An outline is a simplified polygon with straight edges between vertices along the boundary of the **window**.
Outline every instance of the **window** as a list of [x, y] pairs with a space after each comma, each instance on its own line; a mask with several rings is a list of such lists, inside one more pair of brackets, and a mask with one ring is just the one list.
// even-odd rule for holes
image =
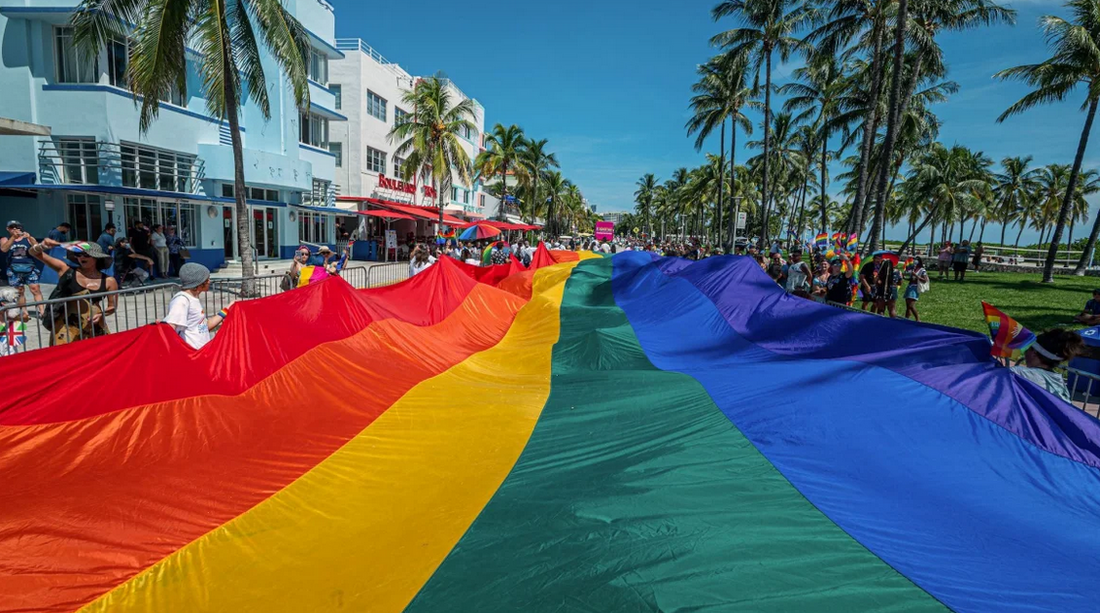
[[453, 186], [452, 191], [451, 199], [454, 203], [455, 202], [459, 201], [459, 188]]
[[125, 142], [119, 144], [123, 186], [186, 193], [191, 193], [197, 184], [195, 167], [197, 156]]
[[386, 121], [387, 111], [386, 107], [387, 101], [383, 98], [368, 90], [367, 95], [367, 110], [368, 114], [377, 118], [383, 121]]
[[128, 88], [128, 84], [126, 76], [129, 58], [129, 41], [113, 38], [108, 42], [107, 49], [107, 58], [109, 79], [111, 85], [122, 88]]
[[386, 170], [386, 153], [369, 147], [367, 149], [366, 161], [367, 169], [373, 172], [384, 174]]
[[308, 69], [308, 78], [318, 83], [326, 84], [328, 80], [328, 57], [314, 49], [311, 48]]
[[311, 206], [328, 206], [329, 202], [328, 197], [330, 182], [318, 179], [313, 179], [311, 192], [303, 193], [302, 198], [304, 204]]
[[463, 137], [468, 140], [472, 139], [471, 138], [471, 131], [469, 127], [470, 126], [464, 125], [462, 127], [461, 125], [462, 133]]
[[93, 83], [97, 81], [98, 75], [98, 67], [95, 58], [85, 58], [78, 52], [73, 43], [73, 27], [55, 27], [56, 80], [60, 83]]
[[486, 205], [486, 197], [484, 194], [480, 195], [480, 206], [483, 210], [484, 209]]
[[174, 201], [126, 197], [124, 201], [124, 213], [126, 225], [132, 227], [133, 223], [140, 219], [150, 228], [161, 223], [165, 228], [175, 227], [179, 236], [186, 246], [191, 247], [197, 246], [197, 229], [196, 210], [194, 204], [181, 204]]
[[299, 238], [300, 242], [327, 244], [336, 242], [333, 239], [334, 235], [333, 226], [331, 222], [331, 216], [319, 213], [299, 211]]
[[324, 149], [328, 148], [329, 123], [327, 119], [318, 115], [309, 113], [301, 113], [300, 117], [301, 129], [300, 142], [305, 144]]
[[221, 193], [222, 197], [227, 198], [235, 198], [235, 186], [232, 184], [221, 184]]
[[71, 184], [98, 184], [98, 152], [96, 143], [93, 139], [77, 138], [59, 138], [56, 144], [59, 160], [62, 170], [62, 183]]
[[395, 106], [394, 111], [394, 126], [398, 126], [406, 122], [407, 120], [408, 113], [402, 109]]
[[68, 215], [67, 219], [73, 228], [73, 234], [70, 239], [83, 241], [95, 241], [102, 231], [100, 196], [80, 194], [68, 194], [66, 198]]
[[334, 95], [334, 102], [336, 110], [342, 110], [342, 86], [338, 84], [330, 84], [329, 87]]
[[329, 150], [333, 155], [335, 159], [335, 167], [342, 167], [342, 143], [329, 143]]
[[405, 160], [401, 158], [395, 156], [393, 159], [393, 176], [397, 178], [403, 178]]
[[465, 204], [470, 204], [471, 196], [471, 192], [468, 190], [463, 190], [463, 195], [462, 202]]
[[249, 187], [248, 190], [250, 200], [273, 202], [280, 202], [278, 190], [253, 187]]

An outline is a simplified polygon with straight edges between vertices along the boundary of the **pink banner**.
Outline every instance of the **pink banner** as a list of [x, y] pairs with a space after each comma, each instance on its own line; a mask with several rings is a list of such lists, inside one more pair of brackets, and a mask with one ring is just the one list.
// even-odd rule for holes
[[595, 225], [595, 230], [594, 235], [597, 240], [612, 240], [614, 231], [614, 222], [606, 221], [598, 221]]

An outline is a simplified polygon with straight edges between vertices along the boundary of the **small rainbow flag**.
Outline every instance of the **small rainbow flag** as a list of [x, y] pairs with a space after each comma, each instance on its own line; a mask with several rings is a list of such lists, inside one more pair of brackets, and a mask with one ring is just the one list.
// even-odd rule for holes
[[857, 253], [851, 260], [855, 269], [858, 270], [861, 266], [861, 256]]
[[991, 354], [993, 357], [1006, 358], [1013, 360], [1019, 359], [1023, 354], [1036, 340], [1036, 336], [1021, 324], [993, 306], [983, 301], [982, 306], [989, 327], [992, 340]]
[[817, 247], [820, 251], [825, 251], [827, 247], [828, 243], [828, 235], [825, 233], [816, 234], [815, 243]]
[[437, 232], [437, 238], [445, 240], [451, 240], [456, 238], [456, 233], [454, 229], [450, 229], [446, 232]]
[[859, 244], [858, 236], [854, 234], [849, 236], [847, 242], [847, 250], [850, 252], [854, 252], [858, 250]]
[[26, 324], [21, 321], [17, 321], [1, 326], [0, 327], [0, 342], [11, 347], [18, 347], [24, 345], [26, 338]]

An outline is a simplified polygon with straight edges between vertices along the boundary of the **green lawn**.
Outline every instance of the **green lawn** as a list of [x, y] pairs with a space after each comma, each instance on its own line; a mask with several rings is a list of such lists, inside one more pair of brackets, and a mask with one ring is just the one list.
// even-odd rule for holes
[[[1041, 274], [999, 273], [974, 273], [969, 271], [964, 282], [940, 281], [936, 272], [931, 272], [931, 290], [921, 296], [917, 306], [923, 321], [968, 329], [984, 333], [989, 333], [980, 304], [983, 300], [998, 308], [1037, 334], [1050, 328], [1059, 326], [1080, 327], [1071, 320], [1079, 313], [1094, 289], [1100, 287], [1100, 278], [1089, 277], [1057, 276], [1054, 284], [1040, 284]], [[898, 300], [898, 316], [904, 315], [904, 300]]]

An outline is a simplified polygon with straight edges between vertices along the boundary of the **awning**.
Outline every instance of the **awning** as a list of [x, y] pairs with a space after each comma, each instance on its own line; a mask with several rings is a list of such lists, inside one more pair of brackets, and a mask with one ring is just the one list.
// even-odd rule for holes
[[307, 29], [304, 29], [311, 42], [314, 49], [322, 53], [330, 59], [343, 59], [346, 55], [330, 43], [322, 38], [317, 34]]
[[405, 214], [383, 209], [378, 210], [358, 211], [357, 213], [361, 215], [387, 219], [394, 219], [415, 220], [416, 218]]
[[[439, 222], [439, 208], [418, 206], [393, 202], [370, 197], [339, 196], [337, 200], [362, 202], [429, 221]], [[458, 227], [463, 227], [468, 223], [444, 212], [443, 217], [443, 223]]]
[[349, 211], [332, 207], [323, 207], [293, 204], [291, 208], [306, 210], [323, 214], [335, 216], [342, 215], [346, 215]]
[[[138, 198], [156, 198], [183, 201], [206, 202], [225, 204], [234, 204], [235, 200], [231, 198], [210, 196], [202, 194], [186, 193], [117, 186], [84, 184], [10, 184], [5, 183], [2, 188], [12, 190], [56, 191], [137, 197]], [[287, 203], [271, 201], [247, 200], [247, 205], [258, 206], [285, 207]]]
[[7, 186], [9, 183], [15, 185], [20, 184], [24, 185], [29, 184], [34, 184], [37, 175], [33, 172], [12, 172], [0, 171], [0, 185]]

